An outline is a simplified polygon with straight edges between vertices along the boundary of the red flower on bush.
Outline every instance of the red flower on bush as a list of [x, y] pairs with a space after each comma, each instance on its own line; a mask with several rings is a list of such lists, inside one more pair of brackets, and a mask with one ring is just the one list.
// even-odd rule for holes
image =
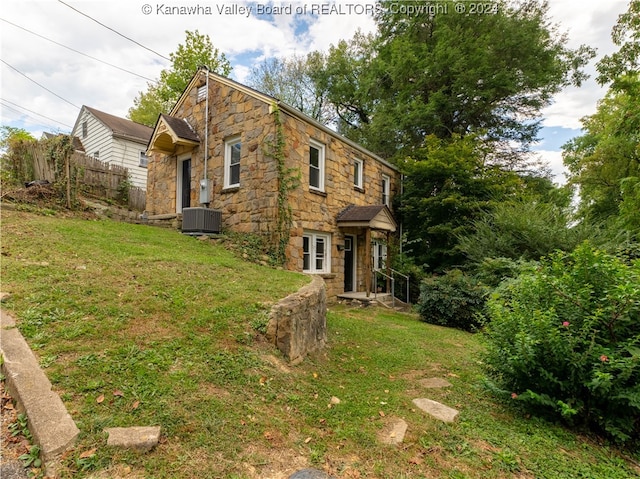
[[516, 399], [518, 398], [518, 394], [514, 392], [511, 395], [512, 399]]
[[563, 327], [567, 327], [571, 324], [567, 321], [564, 321], [562, 324]]
[[601, 355], [600, 358], [600, 359], [602, 362], [606, 362], [610, 359], [605, 355]]

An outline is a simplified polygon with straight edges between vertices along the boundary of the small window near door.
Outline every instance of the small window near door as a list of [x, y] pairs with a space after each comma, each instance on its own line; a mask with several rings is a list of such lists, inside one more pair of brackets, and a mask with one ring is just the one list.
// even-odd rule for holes
[[374, 270], [381, 270], [385, 269], [386, 265], [387, 253], [387, 245], [379, 241], [374, 241], [372, 245], [372, 250], [373, 264]]

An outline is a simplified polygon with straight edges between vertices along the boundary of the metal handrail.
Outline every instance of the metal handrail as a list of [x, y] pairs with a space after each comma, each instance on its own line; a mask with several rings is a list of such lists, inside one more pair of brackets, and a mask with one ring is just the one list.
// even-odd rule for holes
[[389, 269], [392, 274], [391, 277], [385, 273], [380, 269], [374, 269], [374, 284], [376, 285], [374, 293], [374, 297], [375, 297], [377, 301], [377, 275], [378, 273], [391, 281], [392, 306], [395, 307], [395, 279], [394, 275], [400, 276], [406, 279], [406, 303], [409, 304], [410, 303], [409, 299], [410, 287], [409, 283], [410, 277], [399, 272], [393, 269]]

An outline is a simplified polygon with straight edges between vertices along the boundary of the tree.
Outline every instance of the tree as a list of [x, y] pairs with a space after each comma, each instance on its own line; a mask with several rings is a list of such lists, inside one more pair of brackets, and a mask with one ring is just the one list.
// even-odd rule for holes
[[599, 73], [597, 79], [600, 84], [612, 83], [614, 89], [624, 88], [623, 84], [619, 81], [630, 75], [632, 76], [639, 71], [640, 63], [640, 0], [631, 0], [627, 11], [619, 16], [618, 21], [612, 31], [612, 39], [615, 45], [620, 47], [618, 51], [604, 57], [598, 62], [597, 69]]
[[324, 55], [318, 52], [313, 52], [305, 56], [295, 55], [286, 59], [271, 58], [265, 60], [251, 71], [248, 81], [248, 85], [262, 92], [281, 100], [322, 123], [327, 124], [333, 122], [333, 115], [328, 106], [326, 98], [326, 91], [315, 82], [312, 77], [314, 71], [321, 71], [324, 67]]
[[486, 162], [486, 153], [481, 142], [471, 135], [451, 140], [444, 140], [431, 135], [426, 138], [424, 147], [415, 150], [414, 155], [401, 162], [406, 175], [403, 194], [399, 198], [399, 211], [416, 264], [423, 265], [430, 271], [440, 272], [464, 264], [466, 258], [458, 246], [459, 238], [471, 233], [473, 221], [497, 202], [512, 194], [521, 187], [523, 181], [514, 173], [505, 171]]
[[179, 44], [175, 52], [170, 53], [171, 67], [161, 71], [159, 80], [155, 83], [148, 83], [147, 92], [140, 92], [134, 100], [134, 106], [129, 109], [128, 115], [131, 120], [150, 126], [154, 125], [160, 113], [168, 113], [180, 96], [199, 67], [204, 66], [208, 67], [210, 71], [226, 76], [230, 74], [232, 68], [225, 55], [216, 48], [214, 48], [208, 35], [202, 35], [196, 29], [195, 33], [187, 30], [185, 44]]
[[325, 80], [329, 90], [329, 96], [348, 126], [344, 133], [385, 157], [406, 154], [421, 146], [426, 136], [432, 134], [442, 139], [475, 134], [506, 154], [512, 152], [514, 141], [525, 148], [536, 137], [540, 112], [562, 88], [570, 84], [579, 84], [584, 78], [581, 69], [594, 54], [587, 46], [572, 50], [566, 46], [567, 38], [547, 20], [547, 3], [533, 0], [522, 2], [500, 0], [491, 3], [492, 9], [480, 15], [455, 13], [456, 2], [444, 0], [433, 7], [448, 8], [447, 13], [430, 14], [429, 9], [409, 16], [400, 7], [414, 5], [411, 1], [383, 1], [377, 18], [378, 32], [374, 38], [361, 37], [335, 47], [328, 57]]
[[588, 221], [599, 222], [618, 217], [623, 196], [622, 183], [627, 177], [640, 177], [640, 76], [637, 74], [616, 80], [625, 84], [624, 90], [610, 89], [604, 99], [599, 102], [596, 113], [582, 119], [584, 135], [575, 138], [563, 146], [563, 160], [569, 171], [569, 182], [579, 187], [580, 195], [580, 216]]

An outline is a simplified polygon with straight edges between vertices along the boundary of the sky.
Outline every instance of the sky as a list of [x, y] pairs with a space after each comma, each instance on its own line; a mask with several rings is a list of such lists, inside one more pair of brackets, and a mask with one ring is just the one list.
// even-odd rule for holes
[[[242, 83], [246, 81], [251, 69], [267, 58], [300, 55], [316, 50], [325, 51], [340, 40], [351, 38], [358, 29], [367, 32], [376, 29], [370, 10], [374, 0], [287, 0], [281, 1], [199, 0], [3, 0], [0, 9], [0, 125], [23, 128], [39, 138], [44, 131], [70, 133], [83, 104], [124, 118], [139, 92], [146, 90], [148, 82], [158, 79], [161, 70], [170, 66], [169, 56], [185, 39], [186, 29], [209, 35], [214, 46], [223, 52], [233, 67], [231, 78]], [[533, 147], [550, 166], [558, 183], [564, 183], [560, 146], [580, 133], [580, 119], [595, 112], [598, 100], [607, 92], [594, 81], [595, 61], [616, 49], [609, 36], [618, 16], [628, 8], [628, 0], [549, 0], [551, 21], [568, 36], [568, 46], [574, 48], [584, 43], [597, 50], [597, 56], [586, 70], [592, 77], [579, 88], [567, 88], [556, 96], [552, 105], [543, 111], [541, 141]], [[465, 9], [474, 3], [464, 0]], [[330, 7], [337, 3], [340, 9]]]

